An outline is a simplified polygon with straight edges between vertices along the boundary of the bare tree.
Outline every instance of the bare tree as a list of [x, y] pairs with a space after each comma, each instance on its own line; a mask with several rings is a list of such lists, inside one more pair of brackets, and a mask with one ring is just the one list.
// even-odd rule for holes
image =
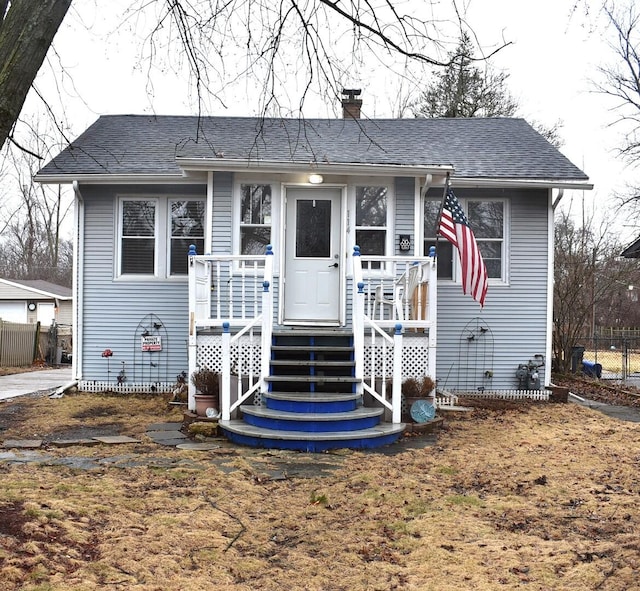
[[621, 247], [611, 232], [594, 230], [593, 220], [585, 219], [582, 225], [576, 224], [568, 212], [556, 213], [554, 256], [555, 260], [554, 277], [554, 321], [553, 344], [555, 366], [557, 370], [567, 372], [570, 367], [573, 347], [580, 344], [581, 339], [594, 337], [602, 324], [633, 322], [633, 314], [626, 319], [621, 315], [630, 313], [620, 307], [620, 294], [631, 284], [638, 283], [640, 275], [633, 261], [621, 260], [619, 256]]
[[604, 5], [603, 10], [609, 23], [615, 32], [615, 39], [610, 44], [615, 56], [616, 63], [598, 68], [605, 81], [597, 85], [599, 91], [613, 98], [616, 102], [615, 108], [618, 115], [617, 123], [624, 123], [627, 127], [627, 133], [624, 144], [619, 151], [628, 161], [637, 162], [640, 158], [640, 11], [636, 3], [630, 2], [626, 6], [618, 8], [613, 3]]
[[[120, 18], [130, 28], [133, 42], [137, 43], [136, 35], [141, 36], [140, 63], [148, 66], [150, 95], [153, 91], [153, 72], [188, 71], [198, 112], [204, 112], [210, 105], [225, 104], [228, 89], [233, 87], [254, 94], [257, 114], [302, 114], [302, 107], [310, 95], [338, 98], [342, 89], [360, 81], [352, 79], [354, 71], [366, 72], [385, 65], [397, 80], [419, 79], [412, 67], [429, 68], [445, 65], [449, 59], [441, 56], [448, 43], [447, 30], [461, 30], [465, 18], [459, 13], [457, 0], [438, 4], [430, 0], [416, 0], [410, 3], [387, 0], [378, 3], [343, 0], [131, 0], [129, 7]], [[70, 6], [72, 0], [0, 0], [0, 14], [3, 18], [0, 34], [0, 56], [5, 56], [0, 79], [0, 104], [6, 105], [0, 117], [0, 144], [4, 143], [19, 114], [25, 97], [59, 25]], [[20, 45], [20, 52], [6, 51], [15, 45]], [[105, 12], [114, 5], [106, 4], [99, 9]], [[20, 53], [21, 61], [8, 57]]]
[[7, 138], [11, 138], [11, 131], [21, 111], [28, 92], [44, 60], [53, 39], [71, 4], [71, 0], [39, 0], [35, 2], [28, 0], [0, 0], [0, 147], [4, 144]]
[[49, 134], [36, 124], [29, 128], [29, 136], [24, 143], [24, 148], [7, 145], [3, 151], [3, 167], [2, 200], [4, 207], [0, 215], [0, 275], [6, 278], [27, 279], [44, 279], [63, 285], [71, 285], [72, 243], [63, 236], [62, 227], [70, 213], [71, 199], [60, 186], [55, 187], [33, 183], [32, 178], [41, 164], [37, 153], [46, 153], [48, 145], [60, 145], [60, 140], [54, 141]]

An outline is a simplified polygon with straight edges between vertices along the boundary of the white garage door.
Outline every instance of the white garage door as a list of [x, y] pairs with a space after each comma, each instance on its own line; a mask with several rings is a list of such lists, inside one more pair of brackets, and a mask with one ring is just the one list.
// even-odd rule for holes
[[26, 302], [22, 301], [8, 302], [0, 302], [0, 318], [5, 321], [24, 323], [27, 323], [27, 313]]
[[37, 308], [37, 321], [41, 323], [41, 326], [45, 327], [49, 327], [53, 322], [55, 318], [55, 305], [52, 303], [38, 303]]

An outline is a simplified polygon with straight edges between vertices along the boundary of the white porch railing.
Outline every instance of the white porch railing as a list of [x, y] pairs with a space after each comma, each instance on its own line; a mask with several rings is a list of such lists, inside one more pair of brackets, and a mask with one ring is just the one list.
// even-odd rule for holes
[[[193, 246], [189, 253], [189, 377], [198, 369], [198, 330], [217, 329], [222, 330], [220, 358], [216, 361], [219, 366], [207, 368], [221, 373], [220, 404], [221, 419], [228, 420], [235, 409], [253, 394], [266, 391], [264, 377], [269, 375], [270, 346], [273, 328], [273, 250], [269, 244], [265, 255], [258, 256], [244, 255], [197, 255]], [[195, 388], [189, 379], [188, 409], [195, 410]], [[250, 345], [258, 339], [260, 343], [260, 360], [250, 360], [256, 348]], [[242, 342], [249, 339], [248, 354], [244, 356]]]
[[[437, 269], [435, 251], [433, 247], [428, 257], [400, 257], [362, 256], [356, 245], [353, 255], [353, 298], [352, 302], [356, 377], [360, 379], [358, 386], [360, 394], [367, 393], [390, 411], [393, 424], [401, 422], [401, 389], [403, 378], [403, 366], [404, 334], [408, 331], [428, 333], [428, 357], [426, 373], [435, 380], [436, 353], [437, 287]], [[369, 359], [365, 360], [365, 349], [368, 349]], [[389, 401], [389, 381], [392, 394]], [[368, 339], [368, 347], [364, 346]]]
[[[361, 256], [357, 246], [354, 250], [351, 313], [354, 336], [355, 375], [359, 379], [357, 383], [358, 393], [370, 396], [390, 412], [392, 422], [401, 423], [401, 389], [403, 378], [429, 375], [435, 379], [437, 298], [437, 276], [435, 252], [431, 252], [429, 257], [401, 257]], [[273, 276], [273, 251], [269, 245], [265, 256], [234, 255], [199, 255], [189, 252], [189, 377], [201, 366], [221, 373], [220, 404], [221, 419], [228, 420], [237, 407], [250, 397], [267, 391], [267, 378], [270, 373], [270, 356], [274, 317]], [[189, 380], [188, 408], [195, 411], [195, 389]], [[198, 346], [206, 340], [207, 346]]]

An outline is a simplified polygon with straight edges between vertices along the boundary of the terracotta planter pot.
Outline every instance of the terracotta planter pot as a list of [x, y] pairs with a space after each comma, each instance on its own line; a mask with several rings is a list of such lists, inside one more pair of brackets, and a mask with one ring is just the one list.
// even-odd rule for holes
[[195, 396], [196, 414], [201, 417], [206, 417], [206, 410], [209, 408], [213, 408], [217, 410], [215, 411], [220, 411], [218, 397], [211, 395], [196, 394]]

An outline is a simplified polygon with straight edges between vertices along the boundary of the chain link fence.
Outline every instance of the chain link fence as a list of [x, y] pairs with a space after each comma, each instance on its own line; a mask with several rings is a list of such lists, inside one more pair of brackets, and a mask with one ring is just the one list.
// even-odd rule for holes
[[573, 348], [571, 370], [575, 373], [581, 372], [588, 376], [614, 382], [619, 382], [635, 386], [640, 386], [640, 336], [626, 337], [607, 337], [598, 336], [581, 339], [579, 345]]

